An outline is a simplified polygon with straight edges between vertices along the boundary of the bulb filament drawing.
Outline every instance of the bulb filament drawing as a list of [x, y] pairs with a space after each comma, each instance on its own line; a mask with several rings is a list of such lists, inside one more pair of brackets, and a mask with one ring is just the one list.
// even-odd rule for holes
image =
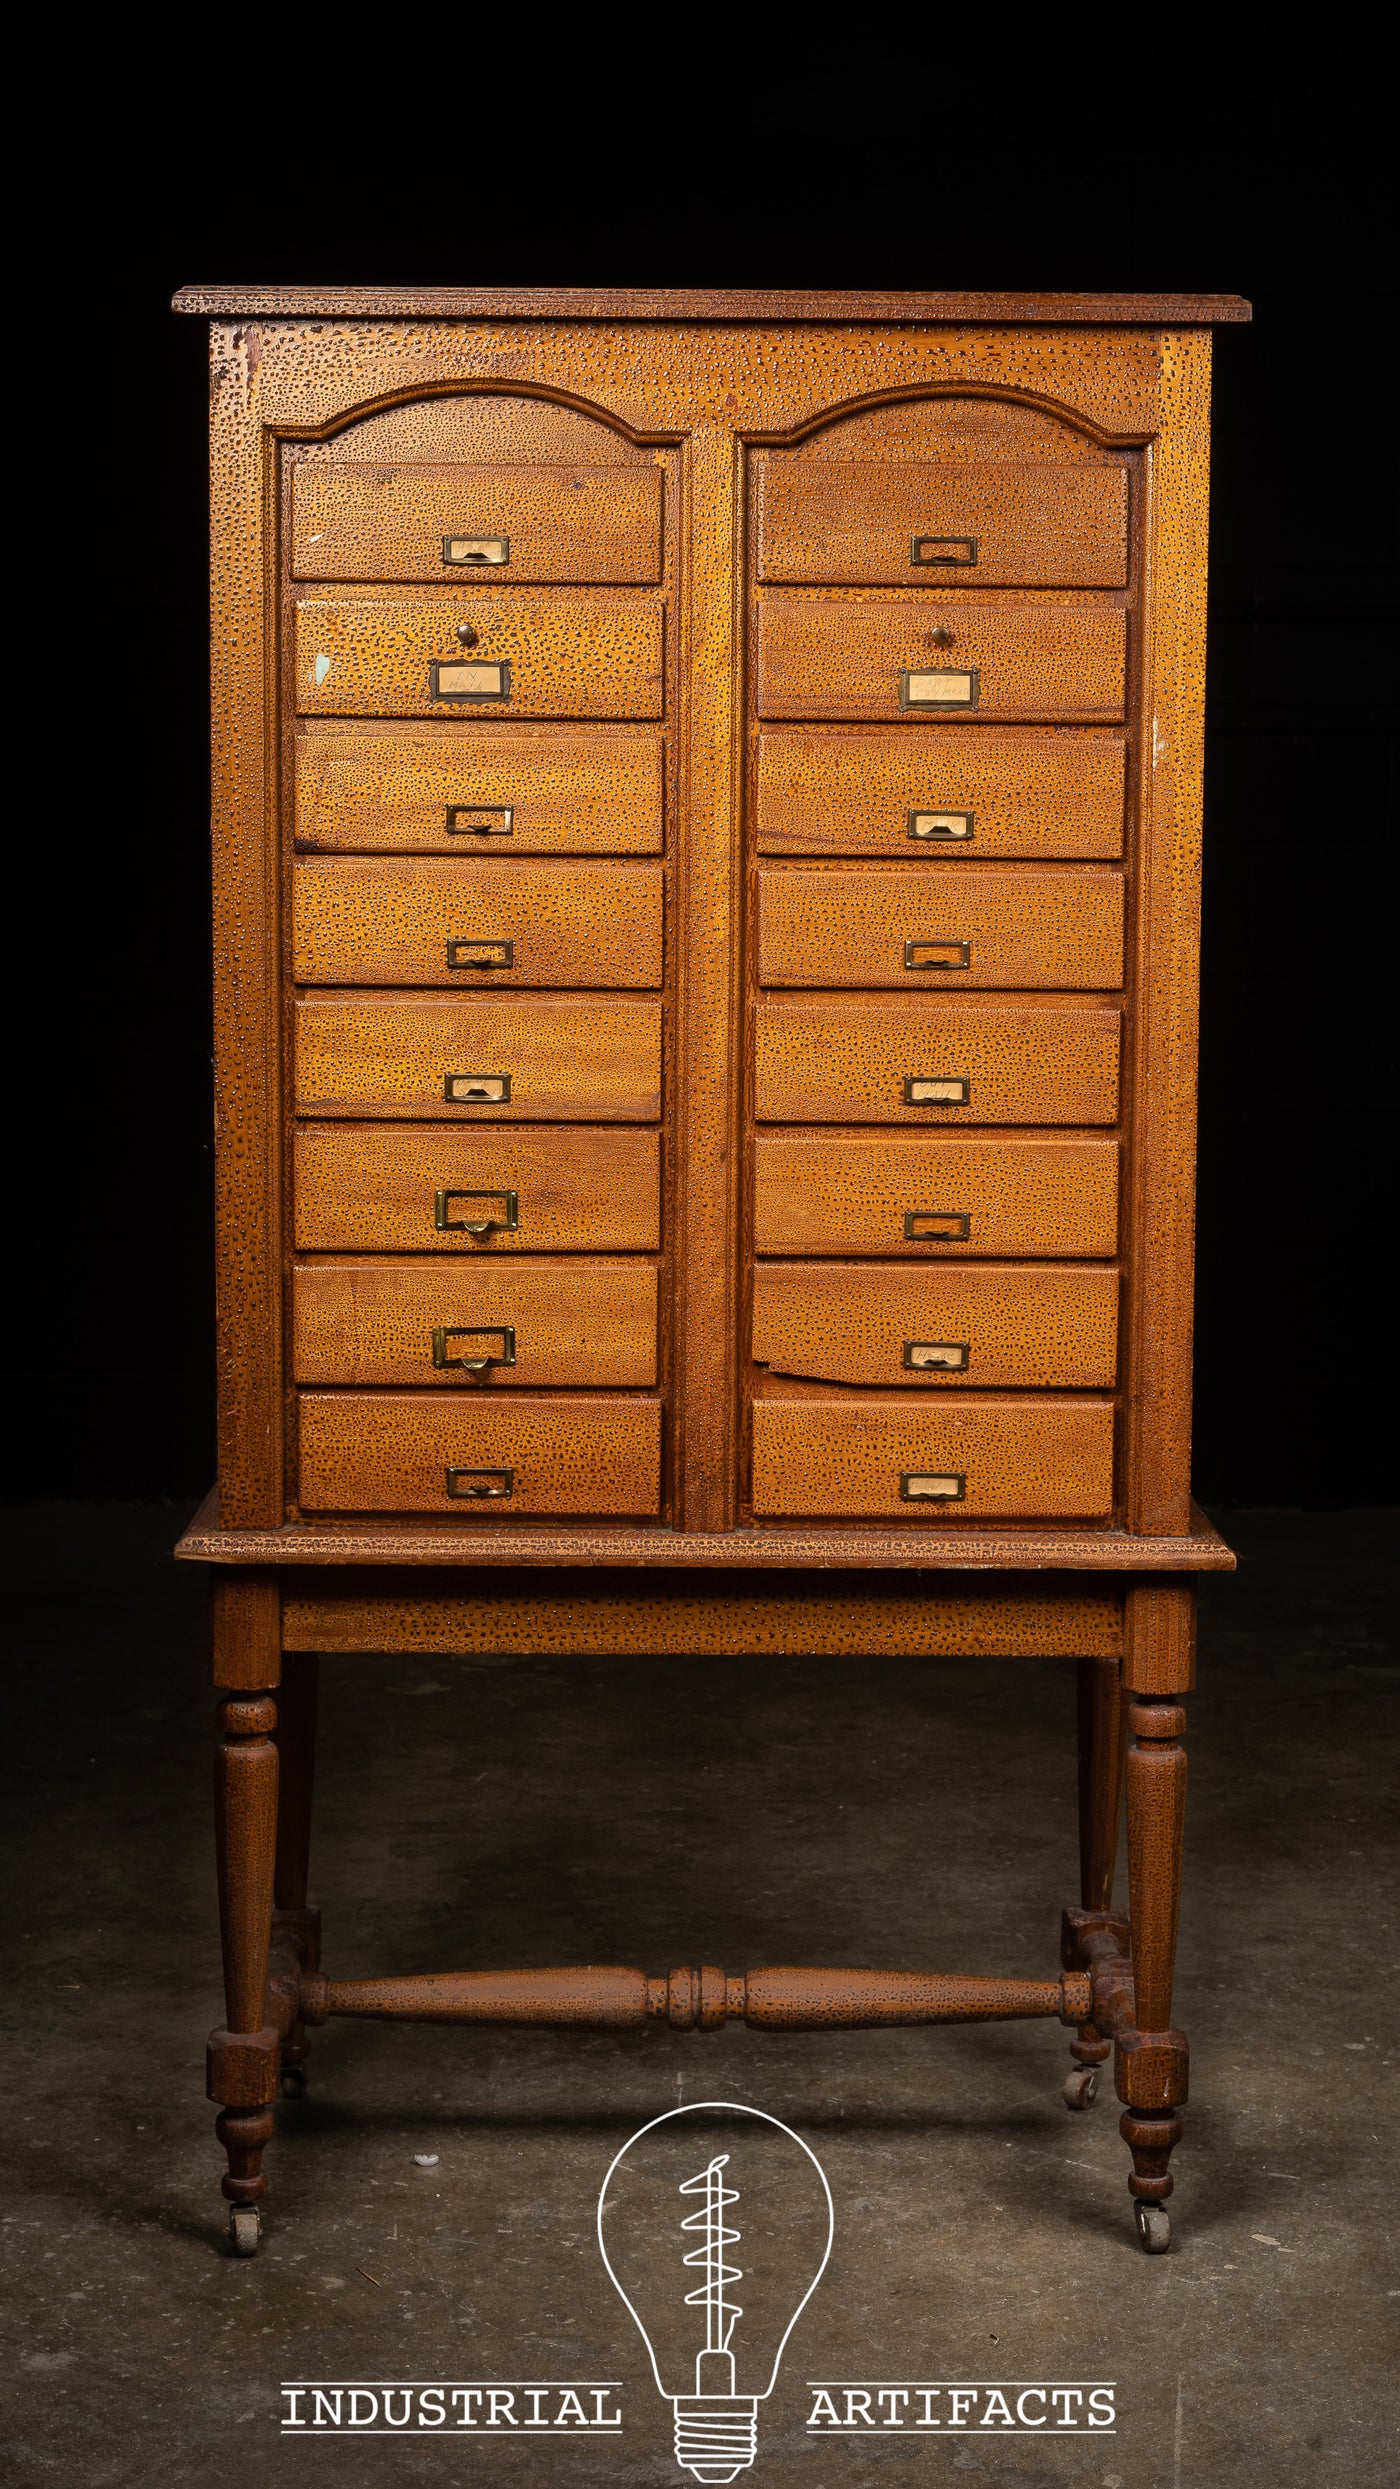
[[[739, 2190], [725, 2186], [723, 2173], [731, 2156], [719, 2153], [695, 2176], [679, 2185], [682, 2196], [702, 2196], [703, 2203], [681, 2223], [682, 2232], [701, 2232], [701, 2243], [683, 2258], [687, 2267], [702, 2267], [704, 2278], [699, 2288], [687, 2294], [684, 2304], [705, 2309], [705, 2341], [695, 2360], [695, 2399], [722, 2397], [735, 2402], [735, 2363], [729, 2340], [743, 2309], [725, 2298], [725, 2285], [742, 2280], [742, 2268], [725, 2263], [724, 2250], [738, 2241], [741, 2232], [725, 2225], [724, 2206], [738, 2202]], [[708, 2461], [698, 2468], [696, 2458], [710, 2448], [717, 2454], [738, 2452], [747, 2435], [742, 2426], [745, 2413], [696, 2413], [687, 2406], [685, 2436], [688, 2452], [681, 2451], [681, 2412], [677, 2412], [677, 2458], [699, 2478], [716, 2481], [736, 2475], [713, 2468]], [[753, 2452], [744, 2444], [748, 2462]]]

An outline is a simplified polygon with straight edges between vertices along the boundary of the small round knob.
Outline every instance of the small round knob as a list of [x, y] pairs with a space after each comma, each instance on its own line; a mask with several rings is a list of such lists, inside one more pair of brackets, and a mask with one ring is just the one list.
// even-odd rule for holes
[[941, 622], [933, 628], [928, 635], [930, 644], [938, 648], [950, 648], [953, 644], [954, 636], [950, 627]]
[[456, 636], [460, 645], [465, 648], [472, 648], [478, 644], [479, 635], [476, 629], [470, 625], [465, 623], [457, 627]]

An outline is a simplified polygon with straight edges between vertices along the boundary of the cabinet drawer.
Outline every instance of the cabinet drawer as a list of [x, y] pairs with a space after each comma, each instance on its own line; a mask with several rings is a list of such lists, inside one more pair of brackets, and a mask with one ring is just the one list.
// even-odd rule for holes
[[1020, 873], [1003, 868], [950, 870], [931, 876], [925, 869], [828, 870], [789, 867], [759, 872], [759, 981], [768, 986], [1029, 989], [1106, 989], [1121, 986], [1123, 963], [1123, 882], [1118, 872], [1069, 868]]
[[299, 1502], [309, 1511], [426, 1511], [495, 1520], [520, 1514], [652, 1515], [660, 1508], [660, 1401], [563, 1396], [516, 1397], [474, 1390], [457, 1393], [302, 1393], [299, 1403]]
[[361, 993], [332, 1000], [302, 998], [294, 1009], [297, 1111], [304, 1113], [498, 1121], [650, 1121], [659, 1115], [661, 1006], [655, 1001], [566, 999], [413, 1000]]
[[761, 1254], [874, 1255], [930, 1262], [986, 1257], [1107, 1256], [1117, 1251], [1118, 1142], [1105, 1138], [1045, 1141], [1028, 1139], [771, 1132], [755, 1136], [755, 1249]]
[[655, 466], [488, 466], [415, 463], [399, 466], [310, 463], [292, 469], [293, 576], [299, 579], [450, 582], [476, 575], [505, 581], [598, 583], [655, 582], [661, 573], [661, 474]]
[[293, 974], [300, 983], [467, 987], [657, 988], [662, 983], [662, 872], [659, 865], [323, 859], [298, 863], [293, 874]]
[[662, 845], [662, 738], [654, 732], [607, 728], [572, 734], [498, 725], [383, 732], [361, 728], [304, 732], [296, 740], [296, 844], [300, 852], [367, 850], [435, 851], [446, 854], [657, 853]]
[[469, 1265], [457, 1260], [374, 1260], [299, 1265], [293, 1278], [294, 1370], [298, 1383], [384, 1387], [400, 1385], [545, 1389], [566, 1385], [651, 1386], [656, 1382], [657, 1281], [650, 1262], [574, 1258], [562, 1261], [529, 1259]]
[[[370, 592], [301, 599], [295, 611], [296, 708], [303, 714], [356, 716], [527, 717], [659, 718], [663, 710], [662, 607], [656, 599], [624, 592], [545, 590], [529, 593], [381, 597]], [[475, 642], [459, 645], [459, 630], [475, 631]]]
[[1124, 746], [1121, 737], [1072, 729], [1027, 730], [962, 727], [944, 721], [936, 741], [888, 735], [883, 729], [830, 730], [771, 727], [759, 736], [757, 778], [757, 832], [759, 849], [776, 853], [942, 858], [1117, 858], [1123, 850]]
[[1112, 1509], [1113, 1404], [1082, 1399], [1020, 1396], [1001, 1399], [893, 1393], [874, 1399], [762, 1398], [753, 1408], [753, 1508], [756, 1516], [776, 1518], [897, 1518], [925, 1524], [965, 1519], [1100, 1518]]
[[753, 1358], [776, 1374], [853, 1385], [953, 1388], [1059, 1387], [1112, 1388], [1116, 1374], [1118, 1278], [1114, 1269], [1048, 1266], [927, 1270], [847, 1263], [763, 1262], [755, 1270]]
[[[932, 598], [769, 594], [759, 598], [757, 638], [758, 714], [765, 718], [803, 717], [921, 723], [971, 714], [991, 718], [1111, 722], [1123, 717], [1126, 616], [1118, 606], [1048, 596], [1011, 598], [993, 593]], [[951, 633], [948, 644], [933, 643], [935, 629]]]
[[985, 586], [1116, 587], [1126, 582], [1128, 481], [1126, 469], [1105, 463], [1074, 464], [893, 460], [870, 464], [779, 455], [760, 460], [758, 507], [758, 574], [764, 581], [904, 585], [916, 580], [936, 588], [955, 578]]
[[300, 1251], [449, 1253], [482, 1258], [537, 1253], [656, 1251], [661, 1243], [659, 1136], [650, 1130], [585, 1128], [472, 1130], [306, 1127], [294, 1135], [295, 1242]]
[[983, 1124], [1102, 1124], [1117, 1119], [1120, 1020], [1117, 1009], [1052, 999], [1024, 1008], [953, 1001], [814, 1001], [780, 998], [760, 1001], [755, 1017], [756, 1115], [759, 1121], [800, 1123]]

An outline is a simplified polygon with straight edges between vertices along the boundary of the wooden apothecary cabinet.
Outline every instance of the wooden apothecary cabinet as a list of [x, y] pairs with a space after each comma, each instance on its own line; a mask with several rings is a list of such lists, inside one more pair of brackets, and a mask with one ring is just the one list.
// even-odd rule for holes
[[[180, 1548], [212, 1569], [227, 2020], [210, 2047], [235, 2247], [256, 2246], [273, 2097], [304, 2085], [308, 2026], [342, 2013], [487, 2022], [811, 2028], [1043, 2015], [1072, 2027], [1068, 2105], [1086, 2107], [1112, 2055], [1142, 2243], [1162, 2249], [1188, 2054], [1171, 2012], [1196, 1573], [1233, 1561], [1188, 1495], [1190, 1301], [1210, 327], [1249, 316], [1237, 298], [186, 289], [176, 307], [211, 319], [214, 747], [221, 1422], [219, 1488]], [[339, 1981], [323, 1974], [306, 1876], [317, 1657], [344, 1651], [620, 1651], [1042, 1654], [1074, 1658], [1080, 1683], [1082, 1884], [1056, 1975], [1030, 1980], [910, 1970], [533, 1969]], [[1129, 1908], [1112, 1902], [1117, 1820], [1126, 1787]]]

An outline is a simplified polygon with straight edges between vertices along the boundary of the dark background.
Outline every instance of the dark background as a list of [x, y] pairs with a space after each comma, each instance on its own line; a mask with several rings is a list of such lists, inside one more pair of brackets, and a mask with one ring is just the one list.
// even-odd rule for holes
[[[213, 1472], [208, 880], [205, 328], [167, 309], [179, 282], [771, 285], [1239, 291], [1254, 301], [1254, 326], [1217, 331], [1208, 720], [1198, 1315], [1197, 1490], [1214, 1503], [1343, 1506], [1385, 1501], [1395, 1477], [1381, 1366], [1391, 1334], [1393, 1216], [1382, 1212], [1379, 1171], [1394, 1110], [1391, 995], [1398, 976], [1385, 606], [1394, 574], [1393, 421], [1379, 379], [1389, 293], [1377, 294], [1385, 203], [1354, 113], [1299, 156], [1288, 114], [1244, 144], [1229, 116], [1183, 140], [1168, 118], [1089, 150], [1043, 132], [959, 166], [900, 120], [898, 142], [849, 158], [856, 88], [788, 100], [775, 122], [718, 105], [705, 135], [658, 137], [606, 93], [531, 114], [528, 153], [441, 138], [448, 89], [338, 106], [311, 51], [284, 62], [281, 89], [150, 86], [127, 66], [119, 112], [88, 155], [70, 142], [10, 291], [12, 328], [38, 372], [9, 465], [12, 533], [28, 556], [40, 662], [13, 666], [10, 750], [30, 790], [10, 824], [12, 870], [32, 857], [32, 894], [10, 910], [11, 1086], [25, 1130], [14, 1227], [32, 1264], [15, 1307], [19, 1378], [8, 1434], [12, 1496], [186, 1498], [203, 1492]], [[98, 688], [77, 698], [64, 687], [73, 660]]]

